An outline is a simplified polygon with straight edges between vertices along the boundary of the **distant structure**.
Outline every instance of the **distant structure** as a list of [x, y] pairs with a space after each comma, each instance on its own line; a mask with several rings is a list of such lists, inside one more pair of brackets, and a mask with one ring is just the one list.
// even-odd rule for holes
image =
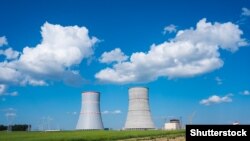
[[172, 119], [167, 123], [165, 123], [164, 128], [166, 130], [176, 130], [181, 129], [181, 127], [180, 120], [178, 119]]
[[194, 116], [195, 118], [196, 112], [195, 110], [189, 117], [189, 124], [191, 125], [193, 121]]
[[76, 128], [78, 130], [102, 130], [104, 129], [101, 116], [100, 109], [100, 93], [98, 92], [88, 91], [90, 92], [83, 92], [82, 95], [82, 105], [80, 114], [78, 122]]
[[148, 92], [148, 88], [144, 87], [131, 87], [133, 88], [129, 88], [129, 101], [128, 112], [126, 121], [124, 129], [127, 130], [141, 130], [154, 129], [155, 127], [151, 117], [151, 114], [149, 104]]
[[240, 122], [236, 121], [231, 124], [235, 125], [240, 125]]

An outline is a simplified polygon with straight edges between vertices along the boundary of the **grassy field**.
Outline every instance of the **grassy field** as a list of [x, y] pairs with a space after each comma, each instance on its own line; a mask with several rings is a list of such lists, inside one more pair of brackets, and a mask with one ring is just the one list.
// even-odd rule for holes
[[146, 137], [152, 139], [158, 138], [165, 137], [173, 138], [186, 135], [184, 130], [176, 131], [170, 131], [154, 130], [150, 130], [148, 131], [68, 131], [48, 132], [0, 132], [0, 141], [102, 141], [115, 140], [119, 140], [133, 138], [141, 138]]

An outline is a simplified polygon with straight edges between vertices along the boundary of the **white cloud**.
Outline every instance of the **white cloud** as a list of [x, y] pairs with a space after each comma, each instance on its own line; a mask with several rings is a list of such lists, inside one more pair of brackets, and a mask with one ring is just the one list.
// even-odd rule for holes
[[103, 114], [107, 114], [111, 113], [107, 110], [106, 110], [101, 113]]
[[250, 95], [250, 91], [246, 90], [245, 89], [244, 91], [240, 93], [243, 95]]
[[10, 60], [17, 59], [20, 53], [19, 52], [12, 49], [13, 48], [9, 48], [5, 50], [0, 50], [0, 55], [2, 55], [6, 56], [6, 59]]
[[247, 8], [243, 7], [242, 10], [242, 15], [245, 16], [250, 16], [250, 10]]
[[88, 35], [88, 29], [84, 27], [72, 26], [65, 27], [58, 25], [53, 25], [46, 22], [42, 27], [41, 33], [43, 38], [42, 43], [37, 45], [36, 47], [26, 47], [23, 49], [23, 53], [20, 58], [20, 64], [24, 65], [24, 67], [27, 71], [31, 71], [35, 73], [42, 74], [48, 74], [56, 72], [62, 72], [66, 69], [76, 65], [80, 64], [83, 58], [89, 58], [93, 53], [93, 46], [97, 41], [96, 37], [91, 39]]
[[207, 99], [204, 99], [200, 101], [200, 104], [207, 105], [207, 106], [213, 104], [223, 103], [228, 102], [232, 102], [231, 96], [234, 96], [231, 94], [229, 94], [223, 97], [220, 97], [216, 95], [211, 96]]
[[16, 84], [20, 82], [21, 82], [21, 78], [22, 78], [24, 74], [18, 70], [17, 71], [18, 67], [17, 69], [18, 66], [17, 65], [13, 65], [13, 63], [12, 62], [8, 62], [4, 61], [5, 62], [0, 62], [0, 83], [8, 84], [13, 83], [11, 84]]
[[120, 48], [115, 48], [115, 49], [109, 52], [104, 52], [101, 56], [99, 60], [101, 63], [108, 63], [117, 62], [119, 63], [127, 60], [128, 58], [128, 56], [127, 56], [122, 52]]
[[4, 94], [6, 92], [7, 88], [7, 86], [3, 84], [0, 84], [0, 96]]
[[113, 114], [121, 114], [122, 113], [121, 110], [117, 110], [113, 111]]
[[220, 85], [223, 84], [223, 80], [219, 77], [217, 77], [219, 76], [215, 77], [215, 80], [219, 86]]
[[7, 117], [8, 121], [8, 122], [12, 122], [12, 119], [13, 121], [16, 116], [16, 112], [17, 110], [13, 108], [7, 108], [5, 109], [0, 109], [0, 111], [4, 112], [4, 115]]
[[[47, 22], [41, 27], [42, 41], [34, 47], [25, 47], [22, 52], [20, 56], [17, 60], [0, 62], [0, 83], [4, 83], [8, 84], [11, 83], [23, 85], [29, 84], [30, 85], [48, 85], [47, 81], [61, 80], [68, 84], [76, 84], [82, 82], [82, 78], [79, 73], [76, 73], [77, 66], [81, 63], [84, 58], [92, 57], [91, 56], [94, 52], [93, 46], [98, 42], [98, 39], [94, 37], [89, 37], [88, 33], [88, 29], [86, 27], [72, 26], [64, 26], [51, 24]], [[9, 49], [6, 54], [7, 58], [12, 59], [19, 56], [19, 53], [15, 52], [11, 49]]]
[[120, 110], [116, 110], [112, 111], [106, 110], [101, 113], [103, 114], [115, 114], [113, 115], [117, 114], [121, 114], [123, 112]]
[[16, 109], [9, 107], [11, 108], [0, 109], [0, 111], [5, 112], [13, 112], [18, 111]]
[[240, 36], [244, 33], [239, 29], [239, 26], [234, 24], [230, 22], [224, 23], [220, 23], [216, 22], [213, 24], [209, 22], [206, 22], [206, 19], [202, 19], [197, 23], [196, 28], [195, 30], [191, 29], [179, 31], [175, 40], [176, 41], [190, 41], [194, 44], [204, 43], [207, 47], [208, 46], [214, 47], [215, 49], [222, 48], [220, 49], [225, 49], [233, 52], [238, 50], [239, 47], [247, 45], [247, 43], [244, 38], [243, 40]]
[[16, 91], [10, 93], [7, 95], [14, 96], [18, 96], [18, 92]]
[[242, 46], [247, 45], [244, 39], [240, 38], [243, 33], [239, 28], [239, 26], [234, 24], [230, 22], [224, 23], [220, 23], [216, 22], [214, 23], [206, 22], [206, 19], [201, 19], [197, 24], [195, 29], [191, 28], [192, 29], [183, 30], [179, 31], [174, 39], [165, 42], [158, 45], [153, 44], [148, 52], [139, 52], [133, 53], [130, 57], [129, 61], [127, 61], [115, 64], [111, 67], [106, 68], [98, 72], [95, 77], [102, 82], [111, 83], [120, 83], [143, 82], [147, 82], [156, 80], [160, 77], [177, 78], [186, 77], [190, 77], [210, 72], [217, 69], [222, 68], [224, 61], [220, 58], [220, 54], [219, 50], [222, 49], [228, 50], [234, 52], [238, 50]]
[[75, 112], [67, 112], [67, 114], [72, 115], [77, 115], [79, 113]]
[[0, 84], [0, 96], [17, 96], [18, 94], [18, 92], [17, 91], [11, 92], [6, 91], [8, 90], [8, 86], [4, 84]]
[[26, 80], [28, 81], [23, 81], [24, 84], [27, 83], [30, 85], [35, 86], [47, 86], [48, 84], [43, 80], [35, 80], [31, 78], [30, 78], [28, 79]]
[[16, 115], [17, 114], [12, 112], [9, 112], [5, 113], [5, 116], [8, 117], [15, 117]]
[[178, 27], [172, 24], [171, 24], [165, 27], [164, 28], [163, 34], [170, 33], [174, 33], [178, 30], [176, 28]]
[[8, 44], [7, 39], [5, 36], [1, 36], [3, 37], [0, 37], [0, 47], [4, 45], [7, 45]]
[[237, 24], [242, 25], [244, 25], [248, 23], [248, 18], [250, 15], [250, 9], [249, 9], [245, 7], [243, 7], [242, 10], [240, 18], [237, 22]]

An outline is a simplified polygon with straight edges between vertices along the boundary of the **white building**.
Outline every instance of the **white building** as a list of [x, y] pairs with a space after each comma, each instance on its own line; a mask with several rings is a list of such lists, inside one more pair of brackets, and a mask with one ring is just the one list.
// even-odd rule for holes
[[167, 130], [176, 130], [181, 129], [181, 127], [180, 120], [176, 119], [171, 119], [170, 122], [164, 124], [164, 129]]

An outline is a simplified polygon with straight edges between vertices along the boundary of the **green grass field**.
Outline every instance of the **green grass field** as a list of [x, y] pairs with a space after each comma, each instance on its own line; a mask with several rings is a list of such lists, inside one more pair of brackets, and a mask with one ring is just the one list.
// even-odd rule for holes
[[117, 140], [133, 138], [136, 138], [149, 137], [152, 139], [160, 137], [170, 137], [170, 138], [182, 136], [186, 135], [184, 130], [176, 131], [171, 131], [153, 130], [150, 130], [146, 131], [68, 131], [48, 132], [0, 132], [0, 141], [100, 141]]

